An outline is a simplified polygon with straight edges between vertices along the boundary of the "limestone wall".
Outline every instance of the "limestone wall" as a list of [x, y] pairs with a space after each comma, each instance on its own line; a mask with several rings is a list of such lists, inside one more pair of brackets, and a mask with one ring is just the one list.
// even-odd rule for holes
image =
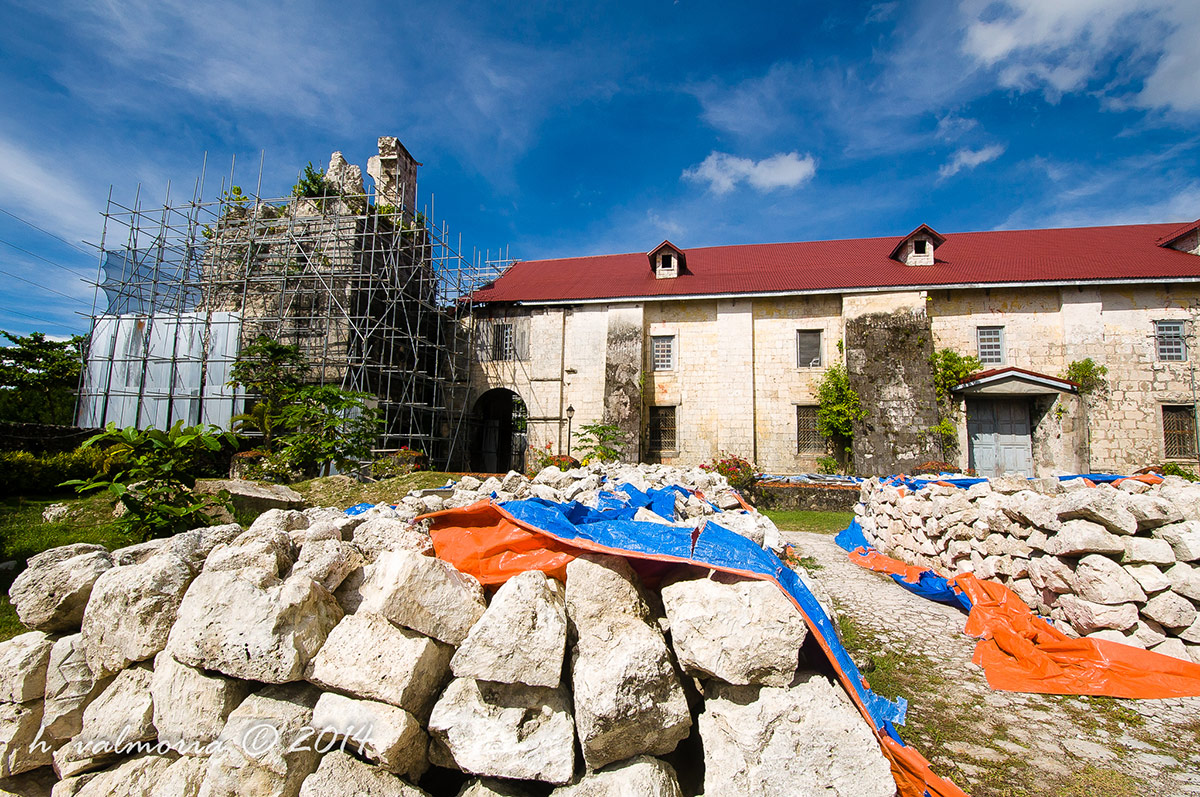
[[967, 573], [1004, 583], [1033, 610], [1055, 620], [1067, 633], [1105, 638], [1200, 663], [1200, 486], [1172, 476], [1154, 487], [1134, 480], [1090, 487], [1082, 480], [1000, 478], [965, 489], [933, 484], [913, 493], [872, 479], [863, 483], [855, 511], [868, 541], [888, 556], [948, 575]]

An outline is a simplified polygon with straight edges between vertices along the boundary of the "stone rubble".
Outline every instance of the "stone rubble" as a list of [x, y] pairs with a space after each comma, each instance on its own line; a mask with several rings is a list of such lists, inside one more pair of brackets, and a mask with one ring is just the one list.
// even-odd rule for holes
[[[620, 499], [623, 483], [642, 491], [674, 485], [684, 488], [668, 518], [642, 508], [638, 521], [701, 531], [710, 522], [778, 551], [781, 535], [765, 516], [746, 510], [719, 474], [654, 465], [611, 465], [462, 479], [451, 487], [411, 494], [352, 518], [333, 508], [301, 509], [284, 493], [245, 529], [230, 523], [108, 552], [96, 546], [68, 546], [35, 556], [13, 587], [18, 615], [36, 629], [0, 644], [0, 794], [21, 793], [28, 783], [39, 794], [206, 797], [241, 795], [457, 795], [463, 797], [647, 795], [797, 793], [888, 795], [895, 793], [880, 747], [838, 683], [803, 666], [807, 626], [775, 585], [679, 564], [647, 582], [621, 557], [584, 554], [567, 565], [565, 583], [533, 570], [490, 589], [436, 557], [423, 513], [488, 500], [576, 500], [591, 508]], [[1192, 529], [1163, 521], [1149, 549], [1118, 549], [1140, 568], [1155, 567], [1164, 550], [1193, 546]], [[1161, 599], [1150, 611], [1163, 632], [1200, 640], [1200, 624], [1177, 604]], [[1151, 575], [1140, 571], [1128, 578], [1154, 600], [1176, 592], [1139, 586]], [[1164, 584], [1191, 583], [1192, 572], [1158, 571]], [[238, 486], [247, 499], [267, 498], [252, 486]]]
[[902, 491], [875, 478], [863, 482], [855, 511], [867, 540], [886, 555], [948, 575], [969, 572], [1005, 583], [1034, 611], [1055, 620], [1068, 634], [1098, 636], [1200, 663], [1200, 642], [1189, 631], [1200, 605], [1200, 487], [1175, 476], [1153, 486], [1134, 480], [1088, 486], [1081, 480], [1002, 478], [973, 485], [967, 490], [932, 483], [917, 492]]

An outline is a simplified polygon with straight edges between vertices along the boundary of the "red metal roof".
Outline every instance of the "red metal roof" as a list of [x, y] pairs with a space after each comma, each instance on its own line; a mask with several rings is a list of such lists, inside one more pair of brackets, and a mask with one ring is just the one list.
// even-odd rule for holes
[[1101, 227], [957, 233], [947, 235], [932, 266], [908, 266], [889, 258], [897, 243], [896, 237], [710, 247], [684, 250], [688, 271], [673, 279], [656, 279], [645, 253], [635, 253], [517, 262], [491, 285], [474, 293], [477, 302], [558, 301], [636, 297], [682, 297], [692, 295], [820, 291], [1020, 282], [1114, 280], [1164, 280], [1200, 277], [1200, 257], [1160, 246], [1159, 240], [1182, 227], [1179, 223]]
[[959, 381], [952, 389], [957, 390], [968, 385], [975, 386], [981, 383], [990, 383], [1012, 378], [1026, 377], [1059, 384], [1066, 390], [1073, 392], [1078, 390], [1080, 384], [1065, 378], [1037, 372], [1012, 366], [1004, 367], [977, 372]]

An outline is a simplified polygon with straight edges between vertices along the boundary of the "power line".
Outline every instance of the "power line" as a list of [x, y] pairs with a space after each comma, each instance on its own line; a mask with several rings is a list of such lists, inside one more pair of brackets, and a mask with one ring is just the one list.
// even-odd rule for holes
[[70, 329], [74, 329], [73, 325], [68, 325], [62, 322], [54, 321], [41, 317], [18, 311], [0, 307], [0, 313], [6, 313], [20, 316], [44, 323]]
[[79, 297], [75, 297], [41, 284], [4, 270], [0, 270], [0, 274], [16, 279], [34, 286], [51, 293], [61, 296], [70, 300], [82, 303], [86, 305], [87, 301]]
[[45, 262], [56, 267], [63, 269], [78, 276], [82, 279], [87, 280], [91, 279], [89, 276], [64, 265], [57, 263], [5, 240], [0, 239], [0, 243], [22, 252]]
[[67, 245], [83, 254], [91, 256], [93, 253], [87, 251], [81, 248], [61, 237], [16, 215], [7, 210], [0, 208], [0, 213], [3, 213], [20, 222], [53, 238]]

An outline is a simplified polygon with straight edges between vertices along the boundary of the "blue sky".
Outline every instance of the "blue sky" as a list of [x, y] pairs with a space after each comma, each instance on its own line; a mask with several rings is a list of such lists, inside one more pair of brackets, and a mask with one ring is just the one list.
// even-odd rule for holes
[[264, 195], [286, 195], [303, 163], [325, 164], [334, 149], [364, 167], [378, 135], [396, 134], [420, 161], [421, 203], [436, 195], [436, 215], [480, 250], [507, 246], [517, 259], [647, 250], [666, 237], [683, 247], [904, 234], [922, 222], [942, 231], [1192, 220], [1200, 214], [1200, 4], [1193, 0], [932, 0], [912, 2], [730, 3], [661, 0], [603, 3], [216, 2], [0, 1], [0, 301], [0, 327], [11, 331], [86, 332], [93, 291], [78, 275], [95, 276], [97, 257], [79, 241], [98, 242], [106, 197], [161, 203], [167, 181], [189, 196], [207, 152], [211, 188], [237, 157], [236, 183], [252, 187], [265, 149]]

